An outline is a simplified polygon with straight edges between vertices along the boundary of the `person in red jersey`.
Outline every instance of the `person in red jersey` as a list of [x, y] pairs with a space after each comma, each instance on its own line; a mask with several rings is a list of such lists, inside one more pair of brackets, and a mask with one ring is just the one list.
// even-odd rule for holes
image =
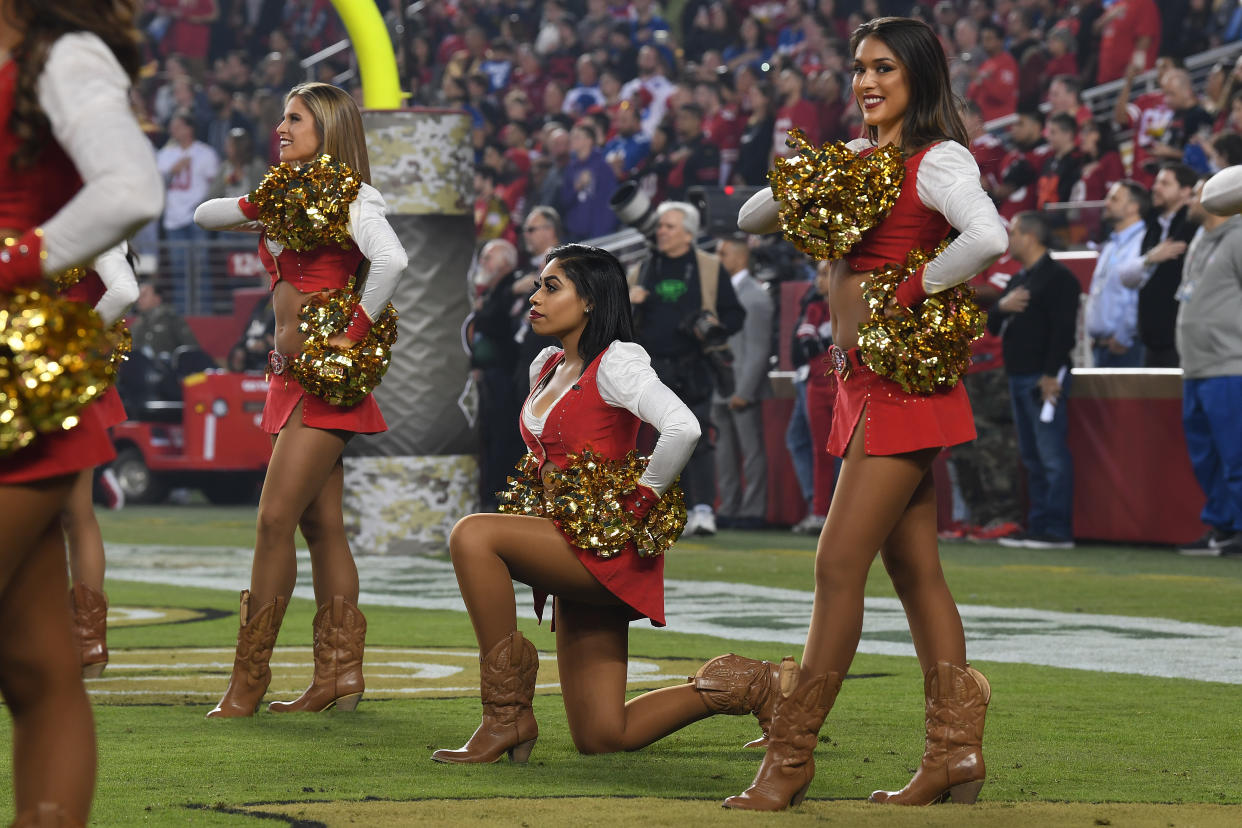
[[1015, 113], [1018, 107], [1018, 66], [1014, 57], [1005, 49], [1002, 31], [995, 23], [986, 22], [980, 26], [980, 43], [987, 56], [967, 90], [966, 97], [979, 104], [985, 122]]
[[[459, 750], [435, 750], [431, 759], [447, 764], [492, 763], [507, 755], [511, 761], [526, 762], [540, 732], [531, 707], [540, 657], [533, 644], [517, 629], [514, 579], [532, 587], [539, 619], [551, 594], [559, 676], [571, 736], [578, 751], [589, 754], [637, 750], [697, 720], [716, 714], [756, 714], [762, 726], [771, 715], [777, 670], [774, 664], [726, 654], [710, 661], [686, 684], [656, 690], [625, 701], [629, 622], [643, 618], [664, 626], [664, 553], [686, 525], [681, 492], [674, 485], [701, 435], [693, 412], [657, 377], [646, 350], [635, 342], [627, 275], [611, 252], [573, 243], [551, 248], [530, 303], [531, 330], [561, 343], [542, 350], [530, 366], [530, 392], [520, 411], [519, 426], [529, 452], [505, 497], [504, 514], [474, 514], [459, 520], [450, 537], [450, 555], [480, 649], [482, 722]], [[654, 425], [660, 437], [645, 464], [634, 456], [640, 423]], [[631, 515], [608, 541], [598, 539], [614, 531], [602, 517], [609, 509]], [[602, 482], [589, 469], [608, 469]]]
[[[816, 736], [834, 702], [857, 649], [862, 629], [864, 588], [878, 549], [904, 607], [924, 680], [927, 728], [924, 758], [910, 783], [902, 791], [872, 793], [873, 802], [918, 805], [942, 801], [974, 802], [985, 779], [981, 736], [990, 692], [986, 678], [967, 664], [962, 621], [941, 569], [937, 539], [937, 509], [931, 466], [942, 448], [970, 441], [976, 436], [971, 407], [961, 382], [924, 394], [910, 392], [868, 367], [861, 358], [859, 328], [872, 318], [864, 293], [875, 273], [891, 263], [904, 264], [912, 250], [932, 251], [956, 229], [954, 241], [898, 285], [884, 315], [904, 313], [929, 297], [963, 283], [995, 261], [1007, 247], [1007, 232], [981, 184], [979, 170], [966, 146], [969, 139], [952, 97], [946, 59], [934, 32], [922, 21], [888, 16], [859, 25], [850, 40], [854, 61], [853, 89], [868, 135], [846, 146], [864, 157], [889, 144], [902, 148], [906, 172], [894, 205], [831, 270], [829, 294], [838, 387], [829, 446], [844, 460], [817, 549], [815, 599], [802, 665], [785, 668], [775, 705], [767, 753], [749, 790], [725, 801], [725, 807], [777, 811], [802, 801], [813, 779]], [[770, 232], [781, 226], [771, 189], [753, 195], [739, 214], [739, 226], [750, 232]]]
[[[370, 184], [370, 169], [360, 111], [347, 92], [330, 84], [312, 82], [295, 86], [286, 97], [283, 119], [278, 127], [282, 163], [297, 167], [327, 156], [348, 167], [360, 185], [348, 208], [344, 245], [326, 239], [298, 250], [282, 242], [284, 227], [260, 223], [261, 188], [247, 197], [208, 200], [196, 209], [195, 220], [204, 229], [261, 231], [259, 254], [271, 278], [276, 325], [275, 348], [269, 359], [270, 383], [261, 425], [272, 437], [273, 447], [260, 498], [250, 589], [241, 592], [240, 625], [234, 667], [227, 690], [208, 718], [250, 716], [256, 712], [271, 678], [268, 662], [296, 579], [295, 532], [300, 528], [310, 550], [317, 613], [314, 619], [315, 671], [311, 685], [297, 701], [270, 704], [271, 712], [319, 712], [333, 707], [353, 711], [365, 690], [361, 671], [367, 621], [357, 606], [359, 587], [357, 570], [344, 527], [342, 504], [344, 480], [342, 452], [353, 435], [385, 432], [386, 424], [372, 394], [351, 406], [335, 405], [309, 393], [291, 374], [290, 364], [302, 350], [307, 336], [299, 331], [299, 312], [317, 293], [349, 290], [355, 273], [366, 266], [366, 281], [345, 331], [330, 338], [327, 345], [345, 351], [364, 340], [390, 299], [408, 260], [404, 248], [386, 219], [384, 198]], [[342, 197], [325, 192], [325, 200]]]
[[[108, 661], [106, 638], [107, 601], [104, 593], [105, 551], [92, 497], [94, 469], [83, 469], [78, 474], [62, 517], [69, 557], [69, 566], [72, 583], [70, 597], [76, 637], [79, 644], [84, 678], [94, 678], [101, 675]], [[123, 243], [100, 254], [78, 282], [63, 292], [65, 296], [92, 306], [100, 316], [105, 327], [116, 324], [138, 297], [139, 289], [133, 270], [126, 255], [126, 247]], [[115, 387], [111, 387], [93, 404], [104, 428], [110, 428], [126, 420], [126, 412]]]
[[1156, 74], [1154, 88], [1130, 98], [1134, 81], [1142, 70], [1135, 62], [1127, 67], [1122, 89], [1119, 93], [1113, 114], [1113, 121], [1121, 128], [1130, 127], [1134, 130], [1133, 153], [1130, 168], [1130, 177], [1149, 189], [1154, 181], [1155, 168], [1159, 161], [1153, 151], [1163, 135], [1174, 114], [1163, 91], [1165, 74], [1170, 70], [1177, 68], [1180, 61], [1162, 55], [1156, 62]]
[[1094, 22], [1094, 30], [1100, 36], [1096, 83], [1101, 84], [1123, 77], [1130, 65], [1141, 71], [1152, 68], [1155, 63], [1161, 39], [1161, 22], [1159, 12], [1154, 0], [1117, 0]]
[[[0, 299], [8, 310], [21, 290], [51, 291], [50, 277], [83, 264], [161, 214], [164, 193], [152, 151], [129, 106], [130, 85], [140, 63], [135, 2], [0, 0], [0, 251]], [[29, 444], [0, 456], [0, 536], [5, 538], [0, 565], [0, 690], [13, 721], [12, 742], [15, 825], [82, 825], [88, 819], [95, 781], [96, 753], [92, 715], [81, 677], [81, 663], [66, 606], [67, 582], [61, 517], [77, 474], [115, 456], [94, 405], [79, 410], [77, 426], [39, 434]]]
[[1044, 119], [1043, 114], [1037, 110], [1019, 112], [1017, 120], [1010, 127], [1009, 134], [1012, 147], [1002, 161], [999, 185], [991, 192], [998, 203], [1000, 215], [1007, 220], [1018, 213], [1035, 208], [1038, 196], [1038, 179], [1045, 162], [1053, 150], [1043, 139]]

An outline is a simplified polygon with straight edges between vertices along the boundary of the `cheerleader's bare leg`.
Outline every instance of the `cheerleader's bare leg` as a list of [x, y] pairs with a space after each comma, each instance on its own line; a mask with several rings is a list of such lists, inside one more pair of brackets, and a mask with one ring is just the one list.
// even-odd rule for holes
[[71, 475], [20, 486], [0, 486], [0, 497], [6, 506], [0, 513], [0, 653], [0, 688], [13, 720], [15, 810], [18, 814], [44, 803], [57, 803], [67, 816], [84, 823], [88, 815], [95, 782], [95, 744], [92, 714], [80, 675], [80, 665], [64, 597], [68, 588], [62, 528], [59, 519], [73, 481]]
[[296, 578], [295, 530], [308, 508], [320, 494], [339, 463], [346, 440], [340, 433], [306, 426], [302, 421], [302, 407], [300, 402], [275, 440], [260, 499], [250, 590], [242, 592], [239, 632], [234, 665], [228, 688], [219, 704], [207, 716], [211, 718], [249, 716], [255, 712], [270, 682], [269, 660]]
[[75, 633], [78, 641], [84, 677], [92, 678], [101, 675], [109, 659], [106, 641], [107, 602], [103, 589], [105, 569], [105, 552], [92, 498], [93, 469], [83, 469], [76, 477], [61, 519], [68, 551], [70, 577], [72, 584], [70, 595]]
[[459, 751], [439, 750], [432, 757], [441, 762], [492, 762], [507, 754], [516, 761], [525, 761], [538, 732], [531, 707], [538, 661], [537, 651], [516, 629], [516, 607], [511, 581], [517, 580], [556, 597], [558, 667], [571, 735], [581, 753], [600, 753], [639, 749], [688, 724], [718, 712], [737, 713], [753, 712], [766, 701], [772, 665], [731, 656], [714, 659], [701, 681], [651, 692], [625, 703], [629, 610], [584, 567], [556, 527], [546, 519], [522, 516], [478, 514], [460, 520], [450, 538], [450, 550], [461, 591], [479, 642], [484, 718], [473, 737]]

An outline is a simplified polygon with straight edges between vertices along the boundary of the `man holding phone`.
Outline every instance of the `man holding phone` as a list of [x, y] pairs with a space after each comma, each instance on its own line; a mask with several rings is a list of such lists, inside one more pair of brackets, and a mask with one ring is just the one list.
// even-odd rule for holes
[[989, 314], [988, 329], [1002, 338], [1002, 356], [1008, 380], [1021, 459], [1028, 475], [1029, 512], [1026, 531], [998, 539], [1003, 546], [1030, 548], [1072, 548], [1073, 467], [1067, 441], [1068, 422], [1065, 403], [1081, 288], [1071, 272], [1048, 255], [1050, 228], [1045, 218], [1035, 211], [1016, 214], [1010, 224], [1010, 254], [1022, 264]]

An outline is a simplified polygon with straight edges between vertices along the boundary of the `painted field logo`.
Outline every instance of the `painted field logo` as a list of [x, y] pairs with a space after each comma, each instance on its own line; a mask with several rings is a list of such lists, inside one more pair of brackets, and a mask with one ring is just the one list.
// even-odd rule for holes
[[204, 609], [194, 609], [179, 607], [122, 607], [112, 606], [108, 608], [107, 623], [109, 628], [161, 625], [165, 624], [188, 623], [213, 619], [222, 616], [220, 612]]
[[[113, 649], [107, 670], [100, 679], [88, 681], [86, 687], [96, 703], [145, 703], [205, 704], [216, 700], [227, 684], [235, 651], [223, 648]], [[476, 697], [479, 692], [478, 652], [455, 648], [416, 648], [368, 647], [365, 654], [366, 700], [465, 696]], [[265, 700], [293, 699], [309, 684], [313, 668], [310, 647], [277, 647], [270, 664], [273, 678]], [[702, 664], [698, 659], [648, 659], [640, 657], [630, 658], [628, 689], [652, 689], [682, 682]], [[541, 653], [537, 693], [560, 693], [555, 653]]]

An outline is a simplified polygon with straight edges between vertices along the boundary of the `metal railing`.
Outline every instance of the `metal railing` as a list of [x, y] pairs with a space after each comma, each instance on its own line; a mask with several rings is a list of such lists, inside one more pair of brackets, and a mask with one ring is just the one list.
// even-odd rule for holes
[[267, 277], [252, 239], [210, 239], [199, 241], [159, 241], [155, 246], [137, 250], [138, 260], [136, 270], [142, 279], [151, 281], [166, 301], [170, 303], [184, 316], [226, 316], [235, 314], [234, 295], [239, 288], [267, 287]]

